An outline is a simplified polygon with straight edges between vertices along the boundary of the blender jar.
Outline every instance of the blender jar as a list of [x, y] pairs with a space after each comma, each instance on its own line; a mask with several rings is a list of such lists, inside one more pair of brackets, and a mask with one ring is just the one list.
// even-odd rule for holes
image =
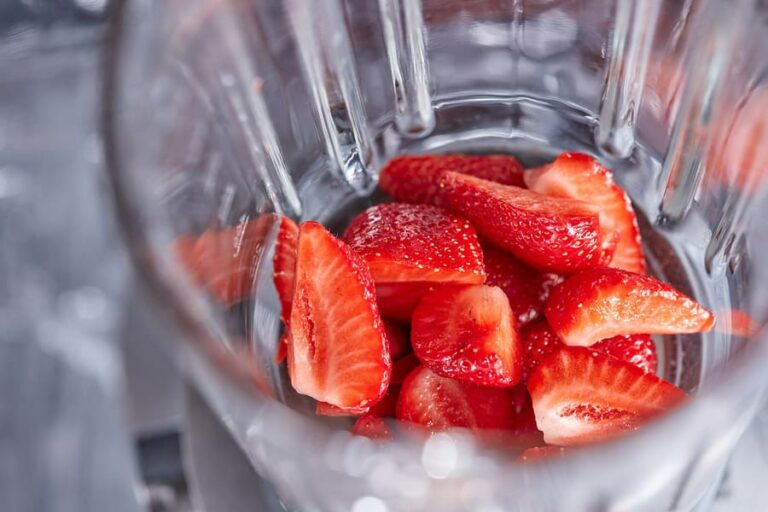
[[[188, 336], [171, 347], [181, 365], [261, 474], [273, 482], [287, 503], [299, 510], [355, 510], [688, 511], [701, 503], [722, 472], [727, 456], [760, 404], [768, 381], [768, 346], [758, 331], [768, 309], [768, 271], [758, 257], [766, 243], [764, 168], [768, 163], [768, 121], [766, 7], [757, 1], [566, 0], [135, 0], [116, 3], [108, 45], [103, 99], [106, 156], [121, 222], [136, 264], [153, 291], [159, 307], [172, 311]], [[284, 368], [273, 362], [280, 333], [279, 306], [271, 278], [276, 215], [318, 220], [338, 231], [357, 212], [380, 199], [375, 191], [378, 170], [390, 157], [408, 153], [511, 153], [530, 167], [566, 150], [591, 152], [615, 171], [615, 179], [630, 193], [640, 220], [651, 272], [694, 297], [716, 313], [719, 327], [709, 334], [659, 337], [660, 375], [696, 397], [633, 435], [536, 463], [522, 464], [503, 450], [458, 431], [381, 443], [346, 434], [344, 420], [314, 417], [314, 402], [292, 391]], [[203, 238], [207, 241], [190, 262], [187, 250]]]

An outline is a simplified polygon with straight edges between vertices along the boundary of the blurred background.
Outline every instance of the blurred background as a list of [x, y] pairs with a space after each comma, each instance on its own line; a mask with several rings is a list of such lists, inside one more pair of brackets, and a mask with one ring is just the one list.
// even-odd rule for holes
[[[102, 150], [99, 130], [101, 49], [108, 26], [108, 0], [0, 0], [0, 508], [3, 512], [180, 511], [234, 512], [284, 510], [274, 494], [255, 474], [202, 401], [185, 386], [164, 353], [156, 348], [158, 338], [180, 336], [160, 305], [153, 303], [130, 268], [112, 212], [109, 191], [102, 169]], [[715, 512], [763, 510], [768, 500], [768, 409], [764, 409], [741, 443], [716, 493]]]

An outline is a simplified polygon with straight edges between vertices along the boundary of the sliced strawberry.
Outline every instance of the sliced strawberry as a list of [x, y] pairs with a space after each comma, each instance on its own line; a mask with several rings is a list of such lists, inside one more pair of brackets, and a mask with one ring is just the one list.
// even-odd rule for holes
[[365, 414], [381, 417], [395, 417], [396, 413], [396, 407], [401, 389], [401, 384], [391, 384], [386, 394], [380, 401], [370, 408], [370, 410]]
[[507, 387], [519, 382], [521, 375], [521, 350], [519, 338], [508, 299], [500, 288], [483, 285], [458, 285], [443, 287], [423, 297], [413, 314], [411, 337], [414, 352], [421, 362], [439, 375], [481, 385], [501, 387]]
[[414, 353], [409, 353], [393, 363], [393, 368], [391, 382], [393, 384], [402, 384], [407, 377], [416, 367], [420, 365], [420, 362]]
[[580, 153], [563, 153], [554, 162], [525, 174], [525, 182], [532, 191], [551, 196], [569, 198], [587, 202], [597, 206], [600, 212], [600, 231], [605, 262], [611, 267], [639, 273], [645, 273], [645, 262], [637, 219], [628, 195], [613, 180], [612, 172], [604, 167], [593, 157]]
[[390, 349], [389, 349], [392, 360], [394, 361], [402, 357], [411, 352], [410, 344], [407, 333], [403, 328], [398, 325], [388, 321], [384, 321], [384, 326], [389, 342]]
[[647, 334], [633, 334], [629, 335], [619, 335], [596, 343], [591, 348], [602, 353], [616, 358], [631, 364], [646, 372], [655, 374], [657, 369], [657, 354], [655, 344], [651, 336]]
[[687, 397], [683, 391], [671, 384], [630, 364], [582, 347], [565, 347], [546, 358], [533, 372], [528, 381], [528, 388], [531, 394], [538, 427], [543, 431], [547, 444], [564, 445], [573, 445], [598, 441], [635, 430], [644, 422], [683, 401]]
[[354, 219], [345, 232], [344, 239], [354, 250], [364, 258], [376, 283], [413, 282], [445, 282], [482, 283], [485, 279], [482, 258], [482, 251], [474, 229], [468, 221], [445, 210], [433, 206], [390, 203], [373, 206]]
[[564, 280], [559, 275], [550, 273], [542, 273], [522, 263], [509, 254], [498, 249], [489, 244], [482, 245], [485, 268], [487, 276], [486, 284], [499, 287], [504, 291], [516, 316], [518, 325], [522, 327], [536, 319], [541, 315], [544, 304], [552, 288]]
[[515, 436], [528, 442], [543, 442], [543, 437], [537, 426], [531, 398], [525, 385], [520, 384], [510, 388], [509, 392], [513, 400], [514, 421], [510, 429]]
[[531, 462], [556, 457], [561, 457], [567, 453], [565, 448], [558, 446], [538, 446], [536, 447], [528, 448], [520, 455], [520, 460], [524, 462]]
[[552, 330], [546, 322], [542, 320], [531, 324], [522, 329], [521, 334], [523, 350], [523, 378], [528, 379], [533, 370], [549, 355], [564, 346], [563, 342], [560, 339]]
[[397, 419], [421, 425], [432, 431], [439, 431], [454, 427], [461, 427], [475, 429], [511, 429], [516, 425], [515, 403], [509, 390], [475, 385], [441, 377], [424, 366], [419, 366], [408, 377], [403, 384], [397, 406]]
[[[647, 372], [655, 373], [657, 368], [657, 355], [655, 345], [651, 337], [646, 334], [634, 334], [632, 335], [620, 335], [599, 342], [590, 347], [594, 350], [629, 363]], [[523, 329], [521, 333], [524, 353], [523, 361], [524, 363], [523, 378], [527, 379], [534, 369], [550, 354], [566, 346], [544, 320], [532, 324]]]
[[197, 238], [186, 235], [179, 236], [174, 243], [173, 250], [195, 284], [205, 288], [212, 297], [226, 306], [230, 306], [249, 297], [253, 288], [256, 265], [264, 246], [264, 241], [275, 219], [273, 214], [265, 214], [236, 226], [220, 229], [209, 229]]
[[368, 414], [366, 414], [358, 418], [350, 430], [351, 433], [377, 440], [384, 440], [392, 438], [392, 433], [384, 420], [380, 417]]
[[315, 412], [318, 416], [340, 417], [355, 416], [367, 413], [370, 409], [368, 406], [351, 408], [344, 409], [325, 402], [317, 402]]
[[277, 348], [275, 356], [275, 363], [279, 365], [286, 359], [287, 355], [289, 339], [289, 334], [286, 330], [279, 339]]
[[609, 268], [601, 268], [588, 270], [575, 274], [553, 289], [545, 306], [545, 315], [551, 327], [568, 346], [589, 346], [601, 340], [621, 334], [660, 334], [706, 332], [713, 327], [715, 320], [711, 313], [693, 300], [667, 284], [652, 277]]
[[295, 222], [287, 217], [281, 217], [277, 235], [273, 263], [273, 279], [281, 307], [281, 320], [287, 325], [290, 318], [291, 302], [293, 297], [297, 248], [298, 244], [299, 228]]
[[446, 172], [440, 181], [448, 206], [454, 211], [464, 216], [472, 222], [480, 233], [498, 247], [510, 252], [524, 262], [541, 270], [559, 273], [570, 273], [585, 268], [594, 267], [600, 263], [601, 251], [598, 218], [598, 210], [590, 204], [575, 200], [549, 197], [517, 187], [504, 185], [452, 172]]
[[377, 298], [382, 316], [388, 319], [403, 323], [410, 323], [413, 311], [423, 296], [425, 294], [441, 286], [440, 283], [420, 282], [405, 282], [401, 283], [381, 283], [376, 285]]
[[382, 398], [389, 384], [392, 366], [388, 342], [376, 303], [373, 282], [364, 262], [356, 253], [315, 221], [301, 224], [297, 256], [295, 285], [290, 322], [291, 341], [288, 346], [288, 369], [292, 385], [296, 391], [345, 410], [367, 409]]
[[523, 168], [517, 160], [510, 156], [429, 155], [403, 156], [391, 159], [381, 172], [378, 186], [389, 195], [400, 202], [441, 206], [443, 202], [440, 196], [439, 179], [443, 172], [452, 171], [470, 175], [508, 185], [524, 186], [523, 175]]

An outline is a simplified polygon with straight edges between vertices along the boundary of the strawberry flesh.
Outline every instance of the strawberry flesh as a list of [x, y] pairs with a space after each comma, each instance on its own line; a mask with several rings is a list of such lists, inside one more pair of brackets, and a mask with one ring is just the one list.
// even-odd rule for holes
[[479, 386], [439, 376], [424, 366], [418, 366], [403, 383], [397, 405], [397, 419], [421, 425], [431, 431], [441, 431], [454, 427], [460, 427], [472, 429], [491, 429], [506, 430], [514, 428], [517, 422], [514, 398], [507, 389]]
[[540, 272], [519, 261], [512, 256], [486, 243], [482, 245], [485, 268], [487, 276], [486, 284], [501, 288], [507, 296], [517, 319], [518, 326], [523, 326], [533, 321], [541, 316], [544, 304], [552, 288], [562, 282], [562, 278], [556, 274]]
[[376, 304], [373, 282], [364, 261], [345, 244], [316, 222], [305, 222], [300, 227], [294, 293], [291, 309], [290, 326], [291, 339], [287, 351], [288, 367], [291, 383], [296, 391], [344, 410], [355, 411], [367, 409], [382, 398], [388, 388], [392, 367], [389, 344]]
[[645, 422], [685, 400], [686, 396], [682, 390], [667, 382], [630, 364], [583, 347], [564, 347], [547, 357], [533, 372], [527, 382], [532, 399], [538, 427], [543, 431], [546, 443], [565, 446], [594, 442], [634, 431]]
[[669, 285], [652, 277], [609, 268], [598, 268], [577, 273], [553, 289], [545, 306], [545, 315], [551, 327], [568, 346], [590, 346], [601, 340], [623, 334], [661, 334], [706, 332], [713, 327], [715, 320], [711, 312]]
[[370, 414], [366, 414], [358, 418], [350, 430], [351, 434], [367, 437], [376, 440], [386, 440], [392, 438], [392, 433], [384, 420], [380, 417]]
[[439, 180], [443, 172], [452, 171], [470, 175], [508, 185], [524, 186], [523, 175], [523, 168], [515, 158], [510, 156], [426, 155], [406, 156], [394, 158], [382, 169], [379, 180], [379, 187], [385, 192], [399, 202], [418, 204], [430, 204], [442, 207], [443, 201], [440, 195]]
[[509, 387], [521, 379], [521, 350], [519, 337], [508, 299], [500, 288], [483, 285], [460, 285], [456, 286], [446, 286], [424, 296], [413, 314], [411, 337], [414, 352], [421, 362], [439, 375], [484, 386]]
[[601, 251], [598, 210], [590, 204], [576, 200], [550, 197], [517, 187], [501, 185], [493, 182], [451, 172], [445, 172], [440, 182], [447, 203], [450, 209], [465, 217], [474, 224], [479, 233], [499, 248], [511, 253], [524, 262], [543, 271], [559, 273], [571, 273], [582, 269], [594, 267], [600, 263]]
[[555, 161], [548, 165], [525, 174], [525, 182], [532, 191], [556, 197], [562, 197], [586, 201], [599, 207], [600, 229], [603, 252], [603, 263], [611, 267], [639, 273], [645, 273], [645, 262], [637, 219], [628, 195], [613, 180], [612, 172], [599, 164], [595, 158], [581, 153], [563, 153]]

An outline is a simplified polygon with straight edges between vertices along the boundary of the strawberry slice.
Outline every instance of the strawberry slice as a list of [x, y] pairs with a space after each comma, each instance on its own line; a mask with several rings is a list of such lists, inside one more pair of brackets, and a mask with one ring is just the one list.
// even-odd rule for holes
[[432, 431], [441, 431], [453, 427], [461, 427], [473, 429], [511, 429], [516, 425], [515, 402], [508, 389], [479, 386], [442, 377], [423, 366], [419, 366], [408, 377], [403, 384], [397, 406], [397, 419], [421, 425]]
[[389, 343], [390, 348], [389, 350], [392, 360], [395, 361], [411, 352], [410, 341], [409, 343], [408, 335], [403, 328], [398, 325], [388, 321], [384, 321], [384, 327]]
[[392, 433], [384, 420], [380, 417], [369, 414], [366, 414], [358, 418], [350, 430], [351, 434], [367, 437], [376, 440], [386, 440], [392, 438]]
[[605, 261], [611, 267], [639, 273], [645, 273], [645, 262], [637, 219], [628, 195], [613, 180], [612, 172], [599, 164], [595, 158], [581, 153], [563, 153], [553, 163], [525, 173], [525, 182], [531, 190], [542, 194], [585, 201], [597, 206], [600, 212], [600, 231]]
[[393, 362], [393, 368], [391, 382], [393, 385], [402, 384], [407, 377], [415, 368], [421, 364], [415, 354], [411, 353]]
[[372, 279], [362, 259], [345, 244], [316, 222], [306, 222], [301, 225], [297, 255], [295, 285], [290, 321], [291, 340], [288, 346], [288, 369], [292, 385], [297, 392], [345, 410], [354, 411], [367, 409], [382, 398], [389, 384], [392, 366], [388, 342], [376, 303]]
[[523, 462], [531, 462], [556, 457], [560, 457], [566, 454], [566, 448], [558, 446], [536, 446], [538, 447], [527, 448], [520, 456], [520, 460]]
[[601, 268], [588, 270], [575, 274], [553, 289], [545, 306], [545, 315], [551, 327], [568, 346], [589, 346], [603, 339], [622, 334], [660, 334], [706, 332], [712, 328], [715, 322], [714, 315], [699, 304], [667, 284], [652, 277], [609, 268]]
[[379, 402], [372, 406], [366, 414], [381, 417], [395, 417], [396, 413], [396, 407], [401, 389], [401, 384], [391, 384], [386, 394]]
[[281, 307], [281, 318], [287, 327], [290, 318], [291, 304], [294, 288], [296, 257], [299, 233], [299, 227], [294, 221], [287, 217], [281, 217], [277, 235], [273, 263], [273, 279]]
[[538, 426], [543, 432], [546, 443], [558, 445], [573, 445], [598, 441], [635, 430], [646, 421], [678, 404], [686, 398], [685, 393], [675, 386], [630, 364], [582, 347], [564, 347], [546, 358], [531, 374], [528, 383]]
[[550, 273], [542, 273], [520, 262], [509, 254], [499, 250], [488, 244], [482, 244], [484, 263], [487, 276], [486, 284], [501, 288], [507, 296], [517, 320], [518, 326], [522, 327], [536, 319], [542, 314], [543, 306], [552, 288], [564, 280], [559, 275]]
[[402, 156], [390, 160], [381, 172], [379, 180], [379, 187], [396, 200], [404, 203], [443, 205], [443, 201], [440, 196], [439, 179], [443, 172], [452, 171], [470, 175], [508, 185], [524, 186], [523, 175], [523, 168], [514, 157], [498, 155], [486, 156], [452, 155], [420, 155], [418, 156]]
[[519, 384], [509, 389], [513, 404], [514, 421], [510, 429], [513, 434], [519, 439], [531, 443], [539, 443], [543, 442], [543, 437], [537, 426], [531, 398], [529, 392], [524, 384]]
[[507, 387], [516, 384], [521, 378], [521, 350], [519, 338], [508, 299], [500, 288], [482, 285], [460, 285], [443, 287], [424, 296], [414, 312], [411, 337], [414, 352], [423, 364], [441, 376], [486, 386]]
[[[646, 334], [633, 334], [631, 335], [621, 335], [601, 341], [590, 347], [594, 350], [634, 365], [644, 371], [655, 374], [657, 367], [657, 355], [655, 345], [652, 338]], [[523, 378], [525, 381], [535, 368], [550, 354], [566, 346], [544, 320], [532, 324], [523, 329], [521, 333], [523, 345]]]
[[647, 334], [633, 334], [629, 335], [620, 335], [600, 341], [590, 348], [633, 365], [648, 373], [656, 374], [657, 366], [657, 354], [655, 344], [651, 336]]
[[549, 197], [517, 187], [504, 185], [452, 172], [445, 172], [440, 182], [444, 196], [450, 209], [464, 216], [472, 222], [480, 234], [502, 249], [510, 252], [524, 262], [534, 267], [548, 272], [569, 273], [600, 264], [601, 250], [597, 209], [588, 203], [569, 199]]
[[485, 279], [481, 248], [474, 229], [466, 220], [442, 209], [433, 206], [392, 203], [378, 205], [368, 209], [353, 220], [347, 229], [344, 238], [356, 252], [364, 258], [377, 285], [378, 297], [384, 316], [403, 321], [410, 321], [410, 316], [421, 296], [437, 283], [445, 282], [460, 283], [482, 283]]
[[289, 332], [285, 331], [278, 341], [278, 343], [275, 355], [275, 363], [279, 365], [287, 358], [288, 345], [290, 337]]

